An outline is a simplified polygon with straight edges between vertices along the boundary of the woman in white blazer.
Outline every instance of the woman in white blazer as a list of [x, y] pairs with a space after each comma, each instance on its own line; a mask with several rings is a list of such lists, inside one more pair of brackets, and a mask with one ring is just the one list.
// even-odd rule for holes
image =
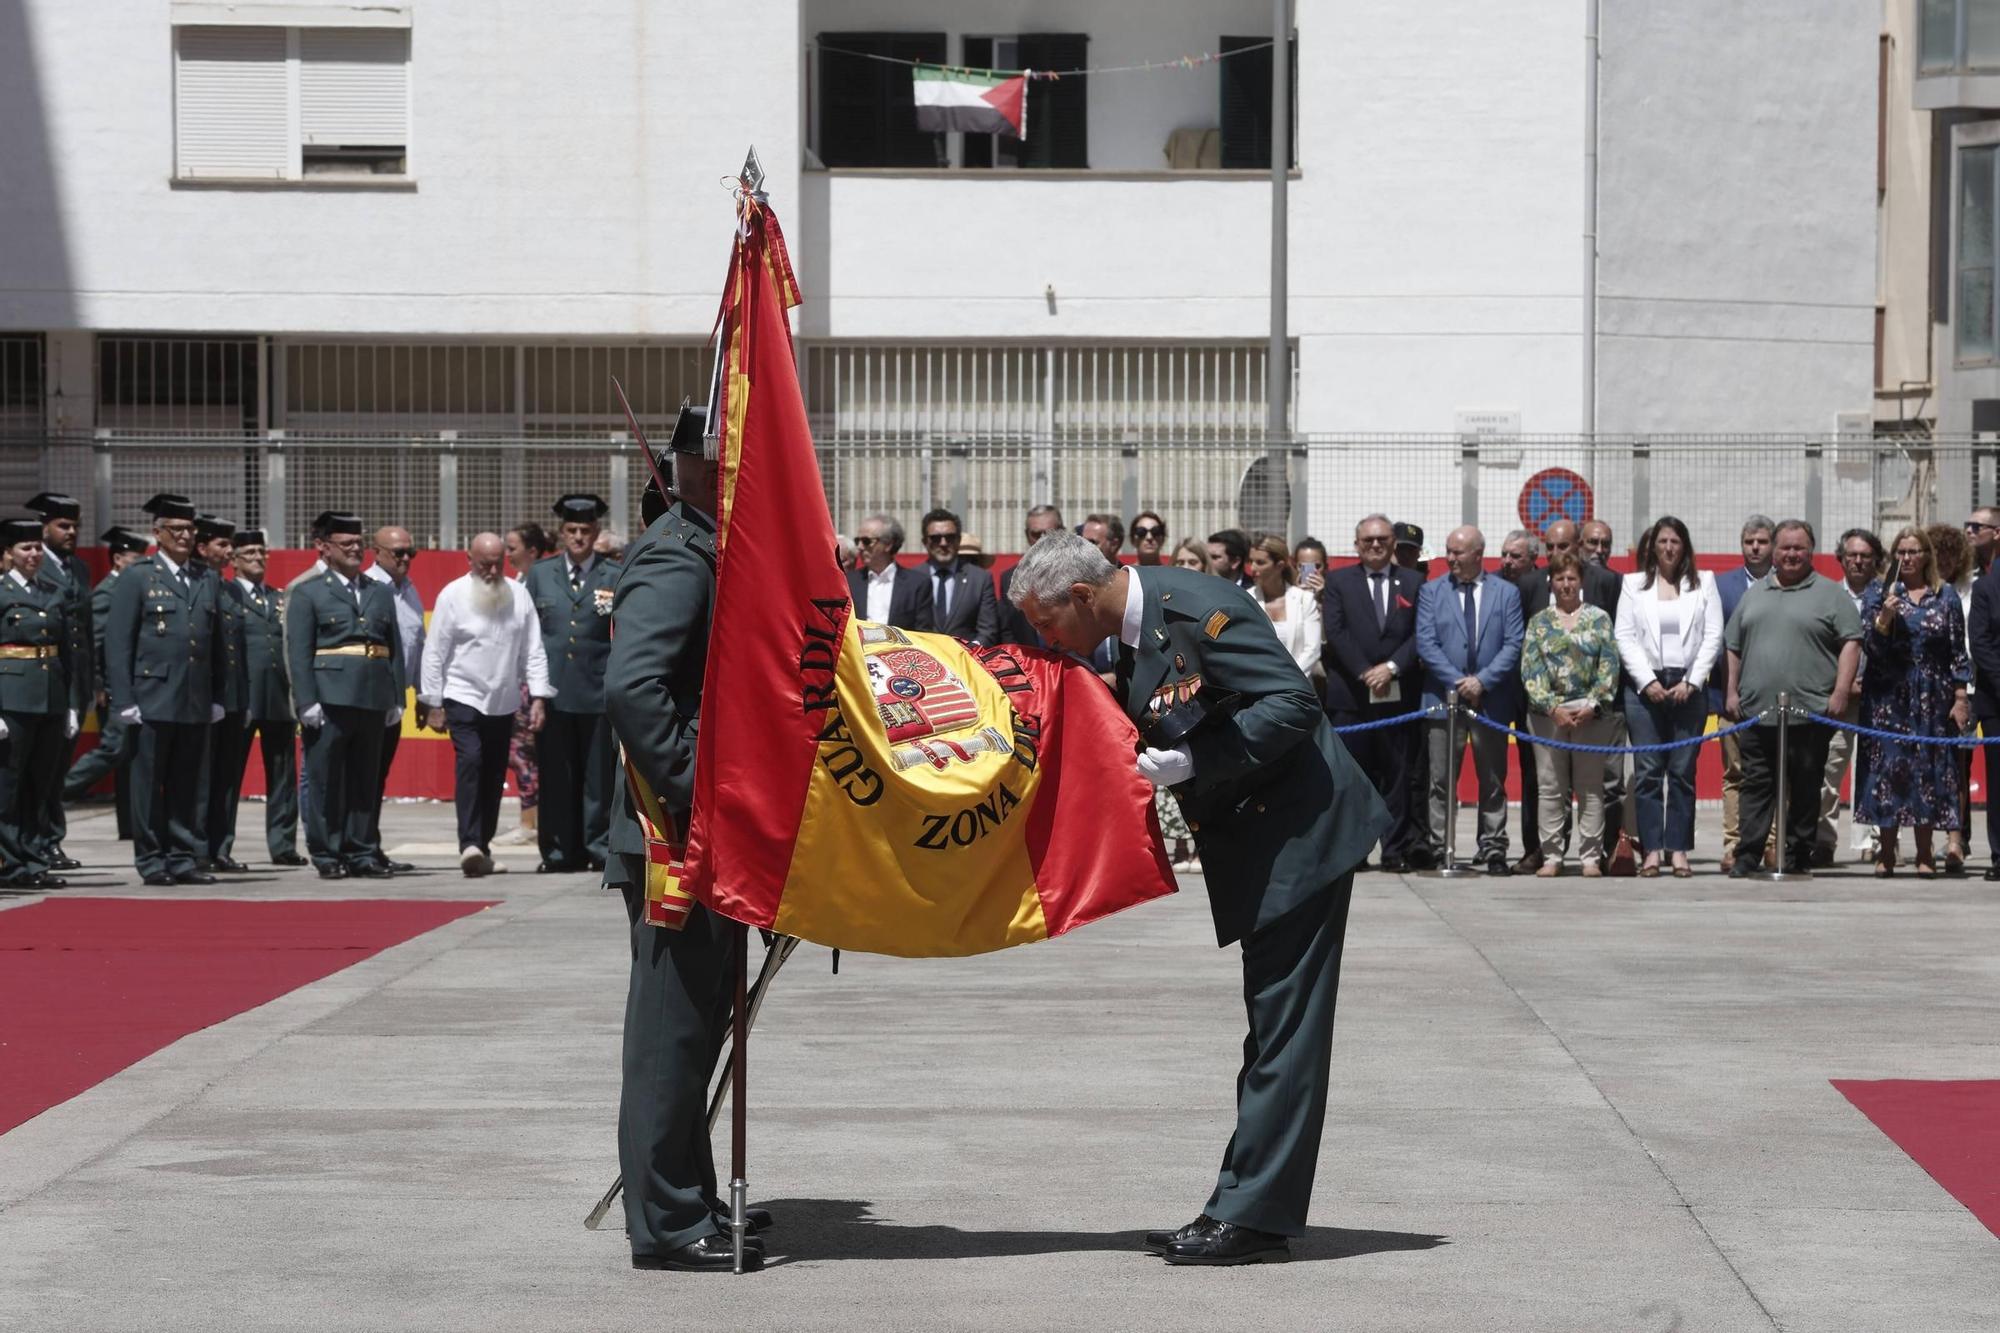
[[1290, 550], [1282, 537], [1268, 536], [1250, 549], [1243, 568], [1253, 581], [1252, 593], [1263, 606], [1279, 638], [1302, 672], [1317, 685], [1325, 679], [1321, 659], [1324, 640], [1322, 615], [1317, 596], [1296, 585]]
[[[1708, 718], [1707, 682], [1721, 660], [1724, 625], [1720, 599], [1712, 575], [1697, 570], [1688, 529], [1677, 517], [1662, 517], [1641, 542], [1638, 571], [1626, 576], [1616, 619], [1616, 637], [1625, 673], [1625, 701], [1628, 732], [1634, 746], [1648, 746], [1702, 735]], [[1664, 853], [1676, 877], [1688, 877], [1694, 830], [1694, 782], [1698, 747], [1688, 746], [1677, 750], [1636, 754], [1633, 795], [1644, 858], [1638, 874], [1657, 877]]]

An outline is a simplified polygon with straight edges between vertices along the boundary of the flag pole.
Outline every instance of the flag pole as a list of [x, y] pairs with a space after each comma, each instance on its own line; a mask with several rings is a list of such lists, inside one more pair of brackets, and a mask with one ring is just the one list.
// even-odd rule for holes
[[734, 970], [734, 1006], [732, 1048], [732, 1179], [730, 1183], [730, 1199], [734, 1273], [743, 1273], [747, 1217], [746, 1145], [747, 1129], [747, 1044], [748, 1030], [747, 941], [748, 927], [740, 922], [732, 922], [733, 936], [732, 947]]

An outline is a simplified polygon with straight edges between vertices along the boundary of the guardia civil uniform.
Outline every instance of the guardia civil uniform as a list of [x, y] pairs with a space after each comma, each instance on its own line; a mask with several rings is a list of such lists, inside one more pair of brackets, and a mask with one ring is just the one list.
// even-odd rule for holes
[[[218, 581], [218, 653], [221, 658], [221, 682], [216, 700], [223, 712], [210, 728], [208, 754], [203, 777], [201, 824], [203, 847], [201, 869], [237, 871], [248, 869], [228, 854], [233, 843], [247, 748], [248, 668], [243, 605], [231, 573], [210, 566], [210, 575]], [[197, 519], [197, 544], [235, 536], [235, 526], [226, 520], [202, 516]]]
[[[64, 597], [38, 579], [31, 584], [17, 569], [0, 576], [0, 721], [5, 723], [4, 764], [0, 764], [0, 882], [10, 887], [61, 888], [65, 882], [53, 874], [47, 855], [54, 842], [47, 825], [50, 787], [61, 793], [61, 753], [72, 737], [71, 638]], [[31, 520], [0, 521], [0, 545], [41, 541], [41, 522]]]
[[1193, 760], [1193, 776], [1173, 789], [1198, 846], [1219, 944], [1241, 943], [1248, 1032], [1237, 1090], [1238, 1119], [1204, 1217], [1274, 1238], [1304, 1232], [1326, 1103], [1335, 997], [1353, 872], [1391, 821], [1388, 810], [1329, 725], [1314, 691], [1254, 600], [1225, 580], [1165, 566], [1129, 570], [1140, 612], [1125, 705], [1146, 744], [1167, 750], [1184, 744]]
[[[113, 567], [91, 593], [94, 680], [90, 683], [98, 698], [98, 743], [74, 762], [62, 789], [63, 801], [73, 803], [82, 799], [108, 774], [114, 778], [114, 805], [117, 836], [122, 840], [131, 839], [129, 766], [135, 748], [130, 726], [110, 707], [105, 641], [113, 592], [123, 572]], [[150, 542], [145, 536], [116, 525], [100, 534], [99, 540], [114, 556], [125, 553], [144, 554]]]
[[[268, 854], [274, 863], [284, 865], [304, 864], [296, 849], [299, 811], [296, 751], [297, 729], [284, 650], [283, 613], [285, 594], [262, 580], [254, 583], [239, 575], [229, 580], [225, 589], [238, 601], [244, 632], [247, 694], [245, 746], [246, 758], [253, 735], [261, 754], [266, 795], [265, 826]], [[265, 534], [258, 529], [238, 533], [237, 548], [266, 545]], [[226, 855], [233, 844], [233, 827], [222, 848]]]
[[[386, 858], [372, 831], [381, 793], [379, 758], [385, 727], [402, 706], [406, 687], [395, 603], [389, 587], [357, 571], [351, 580], [331, 569], [291, 588], [284, 612], [284, 635], [294, 708], [305, 731], [306, 763], [315, 798], [307, 816], [321, 824], [318, 836], [308, 841], [322, 877], [388, 876]], [[330, 535], [361, 533], [360, 520], [350, 515], [334, 517], [321, 528]]]
[[[621, 781], [613, 815], [605, 882], [623, 894], [631, 929], [631, 967], [624, 1027], [618, 1136], [628, 1237], [636, 1267], [726, 1268], [730, 1249], [716, 1220], [722, 1211], [707, 1124], [708, 1083], [730, 1026], [735, 976], [731, 923], [694, 903], [679, 929], [647, 924], [644, 912], [646, 849], [627, 783]], [[692, 803], [699, 715], [715, 589], [714, 522], [708, 515], [675, 501], [629, 546], [618, 570], [613, 613], [615, 633], [605, 675], [605, 701], [625, 762], [657, 796], [683, 837]], [[684, 408], [675, 444], [700, 456], [703, 412]], [[762, 1257], [751, 1250], [745, 1266]]]
[[[68, 628], [71, 668], [69, 674], [70, 704], [80, 719], [91, 707], [96, 670], [93, 625], [93, 596], [88, 567], [74, 549], [74, 540], [67, 550], [57, 551], [44, 537], [44, 558], [36, 579], [62, 600]], [[62, 844], [68, 830], [63, 802], [65, 782], [75, 756], [73, 743], [67, 745], [57, 759], [57, 781], [43, 792], [45, 808], [40, 835], [46, 840], [41, 854], [56, 869], [73, 868], [80, 864], [63, 851]], [[81, 502], [71, 496], [45, 491], [28, 500], [25, 507], [42, 517], [45, 525], [58, 519], [80, 520]]]
[[[105, 638], [107, 680], [112, 710], [135, 729], [132, 768], [132, 814], [135, 865], [148, 884], [214, 882], [196, 863], [205, 853], [200, 830], [200, 791], [208, 729], [218, 712], [215, 701], [223, 685], [223, 658], [217, 650], [219, 581], [192, 560], [179, 566], [162, 550], [128, 567], [114, 588]], [[193, 521], [194, 507], [184, 496], [159, 495], [145, 507], [161, 521]]]
[[[527, 574], [526, 587], [539, 619], [551, 682], [556, 691], [535, 744], [540, 773], [538, 838], [544, 870], [573, 871], [603, 867], [608, 851], [608, 832], [615, 763], [612, 732], [606, 714], [606, 666], [610, 655], [613, 596], [622, 566], [594, 555], [579, 566], [565, 552], [538, 562]], [[555, 504], [555, 513], [565, 521], [596, 521], [608, 508], [599, 497], [573, 494]]]

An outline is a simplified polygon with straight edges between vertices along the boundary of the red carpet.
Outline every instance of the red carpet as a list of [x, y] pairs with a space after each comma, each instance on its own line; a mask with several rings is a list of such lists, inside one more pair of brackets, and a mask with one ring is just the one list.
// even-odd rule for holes
[[494, 903], [471, 901], [238, 901], [81, 898], [49, 900], [0, 913], [0, 1134], [183, 1037]]
[[1929, 1081], [1923, 1080], [1833, 1080], [1833, 1086], [1995, 1235], [2000, 1237], [2000, 1080]]

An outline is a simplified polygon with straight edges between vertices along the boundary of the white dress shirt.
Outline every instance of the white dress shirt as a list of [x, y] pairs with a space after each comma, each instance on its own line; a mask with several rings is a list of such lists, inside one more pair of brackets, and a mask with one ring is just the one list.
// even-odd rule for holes
[[418, 698], [426, 707], [439, 707], [450, 699], [492, 716], [518, 712], [523, 679], [534, 697], [551, 700], [556, 692], [550, 682], [538, 618], [529, 594], [519, 581], [503, 578], [498, 584], [508, 592], [508, 608], [497, 616], [481, 614], [475, 607], [476, 577], [469, 573], [448, 584], [438, 596], [422, 658]]
[[893, 590], [898, 567], [894, 560], [880, 573], [863, 571], [866, 590], [866, 619], [872, 622], [886, 624], [890, 618]]
[[412, 580], [404, 578], [399, 585], [380, 565], [371, 565], [362, 576], [388, 585], [397, 606], [398, 626], [402, 644], [406, 680], [417, 680], [425, 642], [424, 606]]
[[1126, 569], [1129, 575], [1127, 598], [1123, 609], [1119, 639], [1125, 645], [1134, 648], [1138, 646], [1143, 626], [1143, 596], [1140, 585], [1140, 575], [1137, 566], [1130, 566]]

